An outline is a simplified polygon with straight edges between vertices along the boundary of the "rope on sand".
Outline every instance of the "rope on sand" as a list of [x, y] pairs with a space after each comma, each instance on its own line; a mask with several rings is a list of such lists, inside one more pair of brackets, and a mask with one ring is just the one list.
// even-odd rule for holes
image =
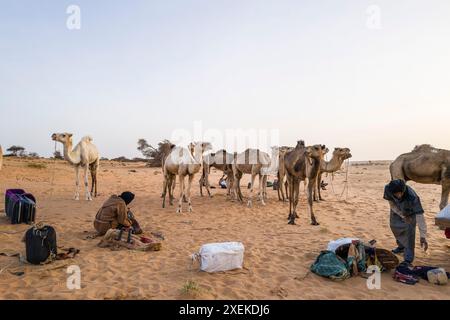
[[52, 198], [53, 197], [54, 183], [56, 168], [56, 160], [57, 162], [56, 155], [57, 147], [57, 143], [55, 140], [54, 153], [54, 158], [53, 162], [52, 175], [50, 184], [51, 184], [50, 194], [50, 198]]
[[339, 196], [335, 191], [333, 183], [334, 177], [333, 173], [330, 182], [332, 189], [333, 194], [338, 201], [339, 201], [343, 200], [344, 193], [346, 194], [344, 199], [346, 201], [348, 200], [349, 190], [349, 183], [348, 179], [349, 165], [350, 160], [348, 158], [346, 161], [346, 170], [345, 175], [344, 186], [342, 191]]

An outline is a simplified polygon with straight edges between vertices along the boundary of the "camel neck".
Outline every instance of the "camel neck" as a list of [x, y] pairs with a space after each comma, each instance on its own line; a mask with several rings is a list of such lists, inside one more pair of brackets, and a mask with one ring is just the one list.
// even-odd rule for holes
[[74, 165], [78, 164], [80, 161], [79, 156], [75, 156], [77, 155], [72, 151], [72, 143], [73, 142], [69, 141], [65, 143], [64, 144], [64, 156], [67, 161]]
[[330, 158], [330, 161], [325, 161], [324, 163], [323, 170], [328, 172], [335, 171], [339, 170], [343, 162], [341, 158], [333, 156], [331, 160]]

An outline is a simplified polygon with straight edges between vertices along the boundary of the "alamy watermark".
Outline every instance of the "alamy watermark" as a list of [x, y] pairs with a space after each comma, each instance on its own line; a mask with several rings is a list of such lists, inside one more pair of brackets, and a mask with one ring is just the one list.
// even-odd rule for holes
[[66, 13], [68, 16], [66, 21], [66, 25], [67, 29], [72, 30], [80, 30], [81, 28], [81, 10], [79, 6], [77, 5], [72, 5], [74, 4], [67, 6]]
[[71, 265], [67, 268], [66, 272], [68, 275], [66, 282], [66, 287], [70, 290], [77, 290], [81, 289], [81, 270], [79, 266], [77, 265]]
[[368, 278], [366, 282], [367, 288], [370, 290], [377, 290], [381, 289], [381, 272], [380, 268], [376, 265], [369, 265], [366, 272], [369, 274], [371, 274]]
[[366, 10], [367, 19], [366, 20], [366, 27], [371, 30], [378, 30], [382, 29], [382, 25], [381, 8], [377, 5], [370, 5]]

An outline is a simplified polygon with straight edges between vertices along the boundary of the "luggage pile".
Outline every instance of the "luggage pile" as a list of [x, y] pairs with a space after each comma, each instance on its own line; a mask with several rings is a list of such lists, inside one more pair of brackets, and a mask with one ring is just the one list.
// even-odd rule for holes
[[5, 195], [5, 211], [8, 218], [10, 218], [11, 224], [18, 224], [22, 223], [31, 224], [35, 221], [36, 209], [36, 201], [35, 197], [31, 194], [26, 192], [22, 189], [7, 189]]
[[346, 279], [350, 277], [360, 275], [364, 277], [369, 266], [377, 266], [380, 272], [394, 269], [400, 264], [398, 259], [391, 251], [384, 249], [375, 247], [376, 240], [366, 243], [356, 238], [343, 238], [332, 241], [330, 241], [326, 250], [322, 251], [310, 268], [312, 272], [318, 275], [337, 281]]

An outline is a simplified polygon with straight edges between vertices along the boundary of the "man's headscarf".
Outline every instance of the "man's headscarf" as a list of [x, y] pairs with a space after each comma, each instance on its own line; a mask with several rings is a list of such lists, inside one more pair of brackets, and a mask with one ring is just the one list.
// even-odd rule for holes
[[388, 185], [388, 189], [391, 194], [399, 193], [400, 192], [404, 193], [406, 190], [406, 184], [404, 180], [398, 179], [396, 180], [392, 180]]
[[123, 192], [119, 197], [123, 199], [125, 201], [126, 205], [127, 205], [132, 202], [135, 196], [132, 192], [126, 191], [127, 192]]

